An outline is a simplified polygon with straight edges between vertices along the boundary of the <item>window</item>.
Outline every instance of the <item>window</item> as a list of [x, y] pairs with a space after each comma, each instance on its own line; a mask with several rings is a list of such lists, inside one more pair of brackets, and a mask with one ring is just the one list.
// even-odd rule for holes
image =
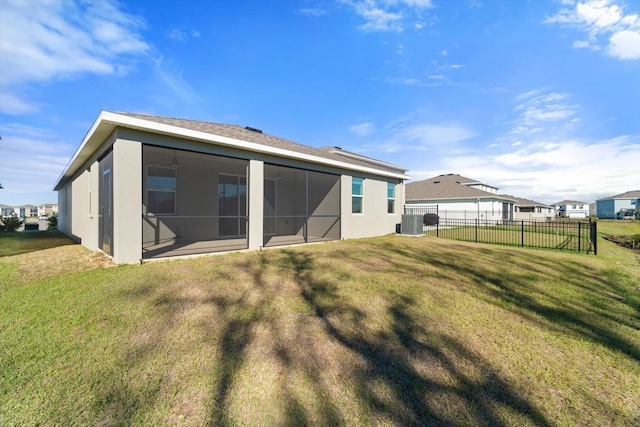
[[363, 213], [363, 178], [356, 177], [352, 177], [352, 213]]
[[395, 184], [391, 183], [387, 183], [387, 207], [388, 205], [387, 211], [390, 215], [391, 214], [395, 213]]
[[152, 214], [167, 215], [176, 215], [176, 192], [177, 170], [174, 168], [149, 166], [147, 170], [147, 212]]
[[576, 209], [577, 207], [577, 205], [572, 205], [572, 209]]

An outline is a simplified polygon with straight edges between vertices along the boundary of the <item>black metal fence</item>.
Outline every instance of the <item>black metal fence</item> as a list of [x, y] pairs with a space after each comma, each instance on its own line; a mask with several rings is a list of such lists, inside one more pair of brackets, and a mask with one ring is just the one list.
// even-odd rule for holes
[[553, 221], [543, 222], [537, 221], [491, 220], [472, 220], [445, 218], [441, 216], [437, 225], [425, 226], [425, 234], [446, 238], [465, 241], [526, 247], [564, 250], [597, 255], [597, 223], [590, 221]]

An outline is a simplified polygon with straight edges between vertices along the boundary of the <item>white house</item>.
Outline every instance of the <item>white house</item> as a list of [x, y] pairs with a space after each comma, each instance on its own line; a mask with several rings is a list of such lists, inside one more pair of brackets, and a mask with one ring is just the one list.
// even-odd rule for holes
[[498, 188], [457, 174], [443, 174], [431, 178], [406, 184], [406, 213], [425, 213], [430, 208], [436, 206], [439, 215], [449, 218], [495, 220], [508, 220], [513, 219], [516, 200], [510, 196], [503, 196], [498, 194]]
[[561, 217], [570, 218], [588, 218], [590, 210], [589, 209], [589, 204], [581, 201], [571, 200], [564, 200], [555, 204], [550, 205], [555, 208], [557, 216]]
[[383, 235], [394, 232], [401, 219], [406, 176], [404, 168], [333, 147], [314, 148], [266, 134], [254, 128], [146, 115], [103, 111], [93, 124], [55, 185], [54, 190], [58, 191], [59, 229], [92, 250], [101, 250], [112, 256], [116, 263], [135, 263], [150, 259], [274, 246]]

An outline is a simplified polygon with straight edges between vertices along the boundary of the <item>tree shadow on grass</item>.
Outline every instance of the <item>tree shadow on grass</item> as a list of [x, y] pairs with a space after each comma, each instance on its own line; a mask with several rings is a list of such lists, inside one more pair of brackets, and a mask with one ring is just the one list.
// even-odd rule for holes
[[[565, 256], [553, 260], [543, 257], [536, 257], [502, 248], [498, 249], [479, 247], [466, 257], [460, 257], [458, 252], [435, 253], [418, 247], [410, 248], [387, 244], [386, 249], [415, 261], [428, 264], [443, 272], [450, 272], [472, 278], [475, 285], [471, 291], [483, 300], [518, 314], [543, 327], [599, 343], [615, 351], [619, 351], [640, 362], [640, 349], [636, 343], [614, 329], [618, 323], [634, 330], [640, 329], [640, 322], [631, 322], [629, 318], [640, 319], [639, 303], [635, 296], [631, 295], [627, 286], [620, 283], [620, 274], [604, 274], [600, 271], [589, 269], [579, 262], [579, 254], [574, 262]], [[493, 270], [495, 258], [512, 267], [509, 272]], [[569, 289], [558, 289], [550, 285], [540, 286], [540, 279], [550, 282]], [[567, 290], [573, 291], [576, 297], [570, 298], [560, 292]], [[619, 315], [620, 311], [635, 313], [631, 316]]]
[[[552, 425], [542, 413], [493, 369], [487, 361], [467, 348], [456, 338], [429, 331], [426, 325], [417, 324], [411, 312], [416, 303], [409, 297], [395, 293], [387, 310], [391, 320], [390, 331], [368, 331], [367, 318], [360, 309], [351, 305], [337, 294], [331, 286], [315, 279], [313, 259], [307, 252], [285, 251], [295, 270], [295, 276], [301, 295], [322, 321], [326, 332], [343, 346], [361, 356], [365, 362], [363, 366], [355, 368], [352, 374], [356, 379], [359, 398], [381, 419], [400, 425], [484, 425], [499, 426], [509, 424], [499, 412], [499, 408], [505, 409], [539, 426]], [[416, 364], [439, 370], [443, 375], [432, 375], [417, 370]], [[339, 317], [348, 317], [353, 324], [345, 328]], [[449, 398], [459, 410], [446, 410]], [[462, 368], [469, 364], [473, 369]]]

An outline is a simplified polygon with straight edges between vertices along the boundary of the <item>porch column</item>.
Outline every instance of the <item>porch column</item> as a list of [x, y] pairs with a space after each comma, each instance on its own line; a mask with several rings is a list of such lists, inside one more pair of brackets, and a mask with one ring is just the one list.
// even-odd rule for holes
[[263, 244], [263, 227], [264, 205], [264, 162], [257, 160], [250, 160], [249, 164], [248, 183], [248, 214], [249, 218], [248, 229], [248, 249], [258, 250]]
[[118, 263], [138, 263], [142, 257], [142, 144], [136, 141], [117, 139], [113, 147], [113, 229], [114, 261]]

